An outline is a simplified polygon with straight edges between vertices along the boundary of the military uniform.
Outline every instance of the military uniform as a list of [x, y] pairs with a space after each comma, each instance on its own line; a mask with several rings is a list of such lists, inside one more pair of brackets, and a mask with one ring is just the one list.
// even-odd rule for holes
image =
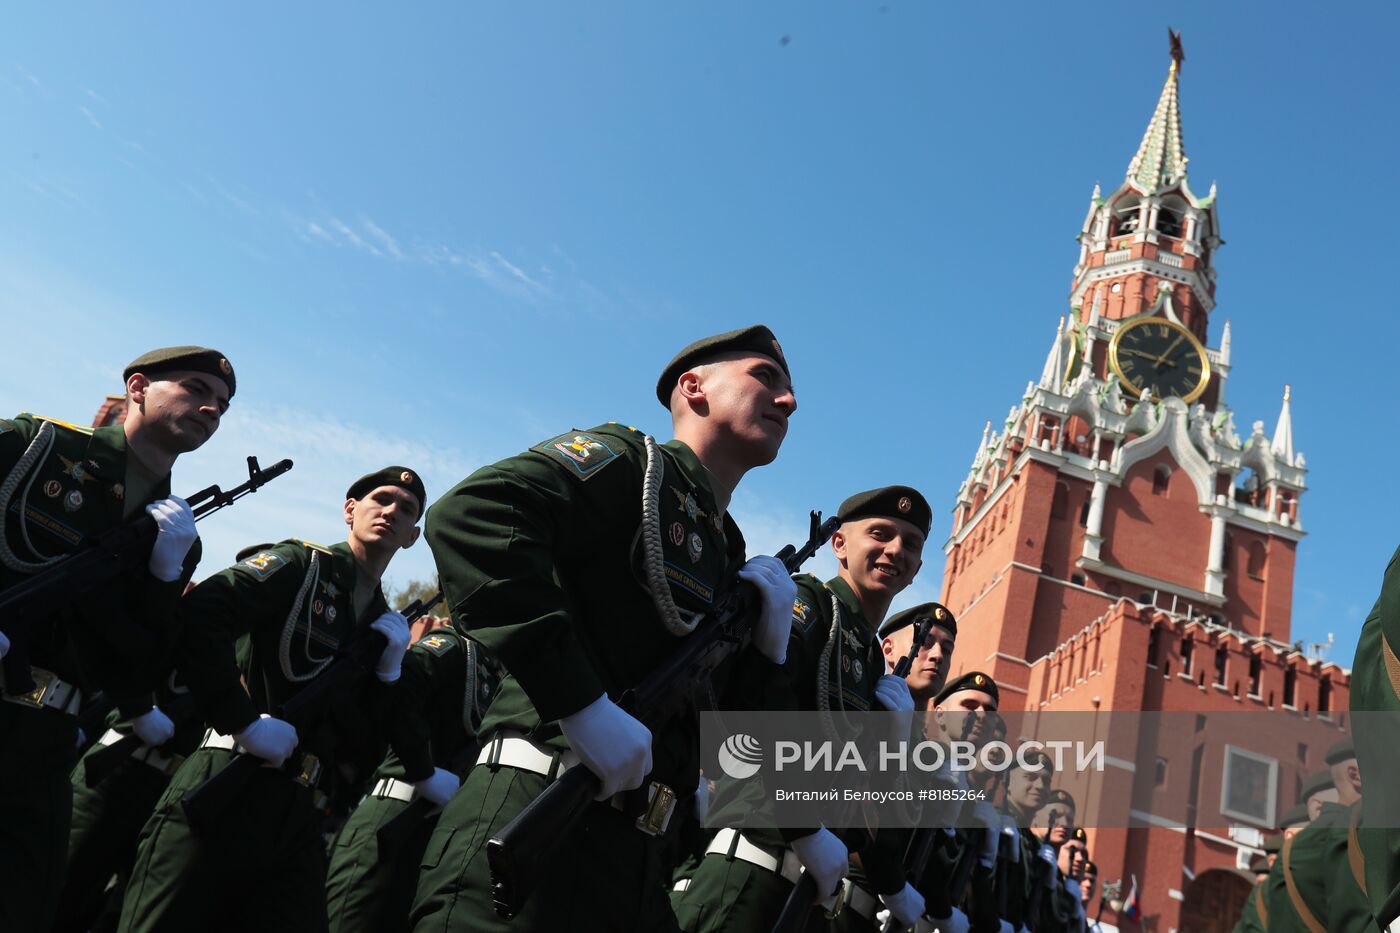
[[1365, 869], [1361, 847], [1361, 839], [1366, 830], [1361, 825], [1363, 814], [1363, 805], [1359, 802], [1350, 806], [1347, 822], [1347, 839], [1344, 852], [1333, 858], [1330, 867], [1323, 869], [1331, 872], [1331, 881], [1327, 888], [1327, 913], [1323, 919], [1328, 931], [1372, 931], [1375, 927], [1375, 921], [1367, 894]]
[[371, 791], [352, 812], [331, 847], [326, 886], [327, 912], [332, 933], [386, 933], [406, 929], [423, 851], [437, 820], [437, 813], [427, 815], [389, 847], [381, 843], [377, 832], [411, 805], [417, 794], [412, 784], [431, 775], [435, 766], [461, 773], [474, 762], [480, 746], [475, 737], [497, 679], [481, 658], [481, 648], [448, 627], [432, 631], [414, 644], [405, 657], [398, 691], [395, 745], [375, 773]]
[[1342, 857], [1346, 846], [1349, 809], [1335, 803], [1324, 802], [1319, 816], [1300, 832], [1284, 842], [1282, 851], [1273, 868], [1279, 878], [1268, 890], [1268, 929], [1273, 933], [1310, 933], [1326, 929], [1324, 924], [1327, 913], [1327, 888], [1334, 859]]
[[[1364, 782], [1391, 781], [1400, 770], [1400, 733], [1379, 713], [1400, 711], [1400, 590], [1400, 550], [1396, 551], [1386, 569], [1379, 597], [1362, 628], [1352, 668], [1350, 684], [1350, 709], [1354, 714], [1352, 721], [1358, 763]], [[1400, 896], [1400, 828], [1400, 804], [1395, 793], [1371, 794], [1364, 796], [1365, 823], [1375, 828], [1360, 831], [1359, 845], [1364, 857], [1365, 889], [1377, 921], [1385, 926], [1396, 918], [1383, 915], [1388, 901]]]
[[[613, 697], [637, 683], [675, 651], [687, 620], [710, 607], [744, 561], [744, 539], [717, 499], [707, 472], [690, 448], [676, 440], [657, 445], [632, 428], [610, 424], [549, 438], [520, 454], [478, 471], [441, 498], [428, 513], [426, 529], [455, 625], [485, 646], [508, 671], [481, 725], [486, 765], [471, 769], [462, 788], [446, 806], [425, 851], [413, 917], [416, 931], [506, 929], [493, 909], [484, 843], [548, 786], [552, 764], [571, 765], [575, 759], [557, 723], [606, 694]], [[511, 929], [564, 928], [586, 915], [598, 929], [646, 929], [673, 924], [665, 894], [677, 858], [673, 836], [683, 820], [675, 816], [670, 834], [648, 836], [635, 826], [646, 805], [647, 786], [589, 807], [576, 830], [559, 840], [548, 869]], [[698, 717], [678, 715], [653, 732], [651, 781], [665, 785], [687, 807], [699, 776]], [[642, 502], [649, 462], [655, 496]]]
[[[336, 795], [345, 771], [367, 775], [382, 756], [393, 689], [369, 676], [343, 690], [317, 725], [298, 730], [299, 749], [283, 768], [266, 767], [256, 774], [237, 803], [196, 836], [180, 803], [181, 797], [226, 765], [235, 755], [233, 737], [265, 712], [279, 710], [388, 608], [378, 588], [358, 618], [353, 604], [357, 567], [348, 543], [327, 547], [294, 538], [267, 549], [203, 581], [182, 601], [179, 666], [211, 728], [201, 747], [180, 766], [144, 828], [120, 923], [123, 931], [201, 928], [315, 930], [325, 927], [325, 853], [321, 830], [323, 799]], [[238, 665], [233, 643], [245, 634], [250, 638], [245, 662]]]
[[[27, 643], [15, 643], [4, 663], [7, 677], [22, 678], [27, 660], [39, 689], [21, 697], [6, 691], [0, 710], [0, 876], [0, 929], [47, 930], [63, 880], [72, 804], [70, 778], [78, 730], [75, 715], [84, 694], [101, 687], [125, 720], [147, 713], [154, 704], [153, 686], [163, 678], [173, 636], [176, 603], [199, 558], [198, 539], [186, 556], [181, 578], [167, 583], [153, 577], [143, 563], [124, 576], [61, 605], [34, 625]], [[136, 516], [148, 502], [170, 496], [169, 476], [151, 477], [129, 454], [122, 426], [87, 429], [27, 414], [0, 422], [0, 512], [4, 525], [0, 564], [0, 591], [13, 587], [49, 563]]]

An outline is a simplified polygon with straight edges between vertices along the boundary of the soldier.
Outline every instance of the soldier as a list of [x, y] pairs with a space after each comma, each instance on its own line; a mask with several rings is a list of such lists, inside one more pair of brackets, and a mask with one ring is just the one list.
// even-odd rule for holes
[[[1397, 675], [1400, 640], [1400, 549], [1396, 550], [1385, 571], [1380, 595], [1362, 627], [1352, 668], [1349, 703], [1360, 774], [1392, 776], [1400, 772], [1400, 729], [1396, 729], [1394, 712], [1400, 711], [1400, 679]], [[1379, 929], [1389, 930], [1400, 915], [1400, 827], [1400, 795], [1372, 793], [1366, 796], [1364, 823], [1371, 827], [1358, 832], [1357, 852], [1361, 853], [1366, 882], [1364, 887]]]
[[[346, 491], [343, 509], [347, 541], [328, 547], [297, 539], [282, 542], [206, 579], [181, 602], [178, 665], [210, 727], [200, 747], [181, 765], [143, 830], [119, 925], [122, 931], [185, 930], [198, 928], [315, 930], [325, 928], [325, 847], [321, 834], [324, 800], [346, 794], [337, 784], [348, 772], [366, 774], [380, 756], [409, 634], [407, 621], [386, 606], [379, 580], [395, 554], [417, 541], [426, 492], [416, 472], [397, 465], [360, 477]], [[371, 678], [346, 682], [326, 706], [325, 714], [301, 729], [271, 715], [313, 682], [343, 652], [371, 637], [371, 631], [385, 638]], [[228, 764], [240, 752], [265, 761], [232, 806], [195, 830], [181, 805], [181, 798]], [[429, 796], [450, 794], [458, 779], [435, 770], [418, 785]], [[249, 643], [236, 657], [235, 641], [246, 635]]]
[[[675, 925], [667, 896], [683, 814], [674, 818], [667, 800], [690, 806], [699, 777], [698, 714], [672, 716], [655, 734], [613, 702], [671, 654], [736, 573], [759, 588], [762, 606], [749, 649], [730, 661], [754, 663], [767, 679], [786, 658], [794, 589], [782, 562], [767, 556], [744, 562], [744, 540], [727, 507], [744, 474], [775, 459], [796, 406], [788, 365], [771, 331], [759, 325], [701, 340], [683, 349], [661, 373], [656, 396], [671, 415], [675, 439], [662, 445], [633, 429], [614, 424], [561, 434], [471, 475], [439, 501], [428, 516], [427, 530], [455, 627], [482, 643], [508, 670], [484, 720], [482, 757], [441, 817], [425, 851], [413, 915], [415, 930], [565, 929], [586, 916], [595, 929], [650, 929]], [[510, 927], [493, 910], [485, 842], [541, 793], [562, 768], [583, 765], [598, 778], [602, 789], [574, 832], [558, 840], [547, 871]]]
[[1032, 822], [1032, 827], [1044, 841], [1050, 844], [1058, 850], [1073, 832], [1075, 827], [1076, 807], [1074, 799], [1066, 790], [1056, 788], [1051, 790]]
[[956, 640], [956, 623], [951, 612], [936, 603], [926, 603], [902, 611], [889, 617], [880, 627], [881, 647], [887, 667], [891, 669], [908, 653], [911, 646], [915, 622], [927, 619], [933, 620], [926, 639], [915, 658], [909, 674], [905, 679], [918, 710], [928, 710], [933, 708], [935, 698], [943, 688], [950, 668]]
[[1098, 870], [1096, 864], [1091, 860], [1085, 860], [1084, 871], [1080, 884], [1080, 898], [1082, 907], [1086, 914], [1098, 889]]
[[1057, 860], [1058, 882], [1043, 902], [1040, 922], [1034, 928], [1039, 931], [1065, 930], [1071, 933], [1084, 933], [1086, 922], [1083, 898], [1081, 889], [1087, 861], [1087, 837], [1084, 828], [1073, 828], [1058, 848]]
[[1339, 798], [1338, 790], [1335, 786], [1329, 769], [1322, 769], [1307, 776], [1303, 782], [1298, 800], [1307, 807], [1309, 820], [1314, 822], [1322, 811], [1324, 803], [1335, 803]]
[[[895, 596], [915, 580], [932, 513], [923, 495], [908, 486], [889, 486], [852, 495], [841, 504], [837, 514], [842, 523], [830, 542], [839, 565], [838, 575], [825, 583], [808, 574], [797, 575], [784, 684], [769, 702], [771, 707], [818, 711], [827, 716], [843, 711], [914, 710], [914, 701], [904, 680], [888, 673], [876, 632]], [[870, 834], [862, 830], [796, 829], [739, 829], [754, 805], [747, 794], [755, 785], [720, 781], [710, 822], [725, 825], [712, 839], [686, 890], [673, 894], [677, 919], [683, 930], [766, 929], [776, 921], [802, 868], [812, 873], [823, 896], [829, 896], [848, 869], [849, 853], [872, 845]], [[897, 861], [880, 878], [853, 880], [845, 907], [848, 922], [872, 922], [881, 900], [897, 912], [914, 910], [909, 926], [923, 913], [922, 898], [907, 884]]]
[[172, 723], [155, 704], [152, 689], [165, 674], [177, 600], [198, 559], [197, 537], [191, 507], [170, 492], [170, 471], [178, 456], [204, 445], [217, 428], [237, 385], [232, 367], [219, 351], [188, 346], [151, 351], [131, 362], [124, 371], [128, 403], [124, 424], [88, 429], [28, 414], [0, 423], [0, 590], [8, 589], [146, 510], [159, 530], [145, 567], [63, 603], [35, 623], [25, 644], [13, 644], [0, 633], [0, 654], [11, 677], [31, 673], [37, 689], [21, 694], [5, 689], [0, 715], [0, 930], [48, 930], [63, 880], [73, 797], [69, 777], [78, 738], [76, 714], [85, 696], [100, 688], [146, 743], [160, 746], [174, 733]]
[[1051, 886], [1051, 872], [1055, 869], [1053, 850], [1030, 829], [1030, 823], [1049, 795], [1054, 765], [1049, 756], [1036, 749], [1032, 748], [1023, 752], [1009, 771], [1006, 798], [1003, 813], [1008, 827], [1014, 826], [1019, 833], [1019, 859], [1013, 860], [1007, 875], [1006, 913], [1000, 918], [1014, 929], [1035, 923], [1040, 911], [1040, 905]]
[[[379, 832], [421, 796], [418, 784], [438, 767], [459, 775], [473, 764], [481, 748], [475, 736], [498, 679], [481, 648], [454, 630], [445, 618], [415, 642], [405, 657], [399, 685], [395, 720], [399, 729], [394, 746], [373, 776], [373, 788], [350, 815], [332, 845], [326, 885], [326, 899], [331, 933], [387, 933], [406, 929], [422, 854], [439, 815], [435, 811], [401, 830], [394, 829], [394, 839]], [[439, 808], [447, 799], [429, 800]]]
[[1287, 899], [1285, 876], [1282, 874], [1283, 864], [1281, 854], [1288, 841], [1309, 825], [1308, 811], [1306, 803], [1299, 803], [1283, 813], [1280, 819], [1280, 833], [1278, 834], [1279, 854], [1273, 862], [1260, 899], [1260, 917], [1266, 929], [1279, 929], [1274, 924], [1287, 922], [1282, 920], [1276, 921], [1273, 914], [1275, 904]]

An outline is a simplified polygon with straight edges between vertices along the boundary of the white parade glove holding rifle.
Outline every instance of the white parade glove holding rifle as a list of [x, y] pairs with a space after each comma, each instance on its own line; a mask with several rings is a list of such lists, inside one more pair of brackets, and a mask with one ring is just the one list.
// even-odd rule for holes
[[155, 578], [164, 582], [178, 581], [182, 571], [184, 561], [197, 535], [196, 525], [191, 507], [181, 498], [173, 496], [149, 503], [144, 510], [154, 519], [157, 529], [157, 536], [148, 561], [148, 570]]
[[775, 664], [785, 663], [792, 620], [793, 607], [796, 597], [796, 586], [783, 563], [774, 556], [760, 556], [749, 560], [737, 573], [738, 578], [748, 581], [758, 589], [762, 603], [759, 617], [752, 630], [752, 640], [754, 647]]
[[818, 890], [818, 901], [831, 897], [849, 869], [849, 852], [844, 842], [824, 827], [792, 842], [791, 846], [806, 870], [812, 875]]
[[595, 799], [605, 800], [620, 792], [638, 787], [652, 768], [652, 735], [645, 725], [624, 711], [604, 694], [578, 712], [559, 720], [561, 730], [580, 761], [600, 780], [601, 788]]
[[175, 732], [174, 722], [156, 706], [153, 706], [151, 710], [131, 720], [133, 732], [139, 737], [143, 745], [150, 747], [158, 747], [163, 745], [171, 739]]

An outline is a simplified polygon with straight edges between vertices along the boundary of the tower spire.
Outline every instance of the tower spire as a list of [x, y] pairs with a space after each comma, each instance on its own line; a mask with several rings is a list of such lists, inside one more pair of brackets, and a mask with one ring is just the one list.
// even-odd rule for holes
[[1128, 168], [1127, 177], [1147, 193], [1151, 194], [1186, 177], [1188, 160], [1184, 152], [1178, 94], [1178, 82], [1184, 56], [1179, 33], [1169, 30], [1172, 62], [1156, 108], [1139, 147]]
[[1290, 466], [1294, 464], [1294, 452], [1290, 402], [1291, 386], [1286, 384], [1282, 406], [1271, 444], [1272, 452], [1287, 462]]
[[1065, 349], [1065, 329], [1066, 321], [1065, 317], [1061, 315], [1057, 328], [1055, 340], [1047, 356], [1038, 385], [1057, 393], [1061, 391], [1063, 378], [1068, 368], [1068, 361]]

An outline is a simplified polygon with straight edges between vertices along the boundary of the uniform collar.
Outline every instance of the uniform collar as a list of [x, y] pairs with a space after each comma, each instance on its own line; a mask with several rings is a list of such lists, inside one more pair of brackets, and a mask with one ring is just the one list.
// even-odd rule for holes
[[873, 637], [874, 633], [874, 627], [868, 624], [859, 601], [844, 579], [838, 576], [826, 582], [827, 588], [837, 595], [847, 614], [860, 623]]
[[727, 509], [728, 499], [721, 503], [711, 475], [691, 449], [683, 442], [677, 439], [673, 439], [666, 442], [663, 446], [671, 452], [685, 477], [690, 484], [707, 494], [709, 501], [702, 504], [707, 508], [723, 515]]

